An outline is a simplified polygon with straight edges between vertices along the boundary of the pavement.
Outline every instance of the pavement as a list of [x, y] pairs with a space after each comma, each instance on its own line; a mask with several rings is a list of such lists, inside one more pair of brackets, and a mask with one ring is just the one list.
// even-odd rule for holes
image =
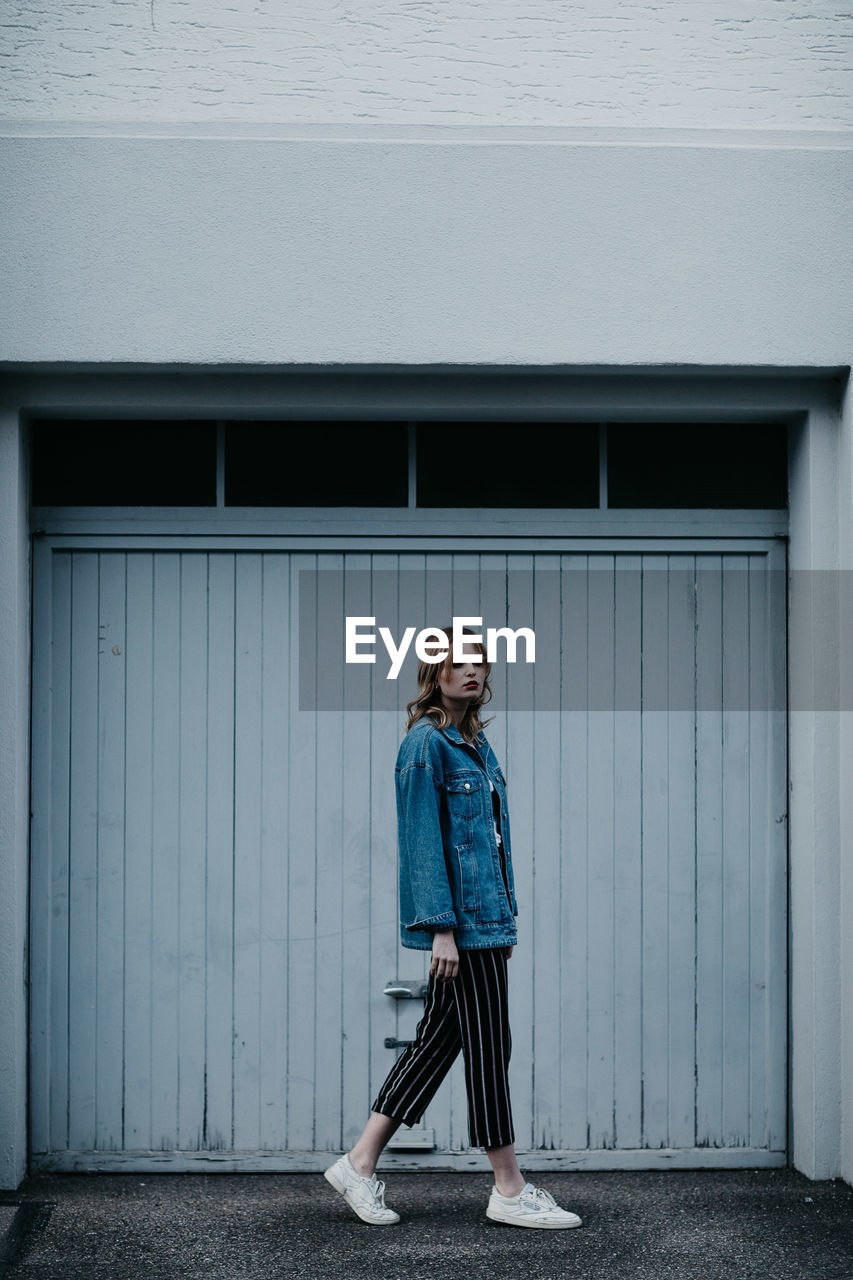
[[626, 1280], [853, 1280], [853, 1187], [841, 1181], [812, 1182], [790, 1169], [547, 1172], [532, 1177], [585, 1220], [583, 1227], [555, 1232], [492, 1224], [483, 1214], [492, 1182], [488, 1173], [387, 1173], [386, 1202], [402, 1215], [399, 1225], [374, 1228], [359, 1221], [319, 1174], [47, 1174], [27, 1179], [17, 1191], [0, 1194], [0, 1228], [7, 1226], [5, 1254], [0, 1255], [0, 1275], [9, 1280], [272, 1280], [282, 1277], [314, 1280]]

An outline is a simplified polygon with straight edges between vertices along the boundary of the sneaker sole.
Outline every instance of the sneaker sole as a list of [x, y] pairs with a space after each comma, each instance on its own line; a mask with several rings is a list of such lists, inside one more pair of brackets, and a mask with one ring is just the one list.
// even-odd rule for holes
[[512, 1215], [503, 1215], [499, 1209], [494, 1209], [490, 1206], [486, 1211], [487, 1218], [503, 1225], [519, 1226], [529, 1228], [558, 1230], [576, 1228], [582, 1226], [582, 1220], [567, 1222], [557, 1222], [537, 1221], [530, 1218], [524, 1218]]
[[338, 1172], [336, 1168], [332, 1166], [324, 1172], [323, 1176], [336, 1192], [342, 1196], [347, 1204], [360, 1219], [370, 1225], [393, 1225], [399, 1221], [399, 1215], [389, 1218], [376, 1219], [368, 1215], [349, 1200], [346, 1194], [346, 1181]]

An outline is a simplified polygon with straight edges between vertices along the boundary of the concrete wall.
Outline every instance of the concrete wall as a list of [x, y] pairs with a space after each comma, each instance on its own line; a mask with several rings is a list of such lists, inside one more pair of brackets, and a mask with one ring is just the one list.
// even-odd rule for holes
[[386, 137], [276, 133], [247, 138], [237, 125], [215, 137], [115, 130], [79, 136], [81, 131], [6, 125], [0, 138], [0, 166], [9, 178], [0, 187], [0, 274], [4, 280], [0, 360], [231, 362], [832, 365], [849, 363], [853, 345], [850, 185], [853, 137], [728, 135], [712, 144], [701, 135], [637, 133], [632, 143], [591, 135], [424, 137], [410, 130]]
[[828, 0], [783, 4], [775, 0], [662, 1], [614, 5], [594, 0], [530, 0], [523, 7], [511, 0], [377, 0], [367, 6], [347, 0], [292, 0], [287, 5], [241, 0], [137, 0], [106, 4], [93, 0], [8, 0], [0, 43], [4, 73], [0, 87], [0, 117], [21, 119], [254, 121], [415, 124], [838, 129], [849, 126], [853, 117], [853, 85], [848, 71], [853, 12]]
[[[841, 1148], [841, 1176], [853, 1185], [853, 795], [848, 784], [853, 775], [853, 710], [845, 710], [840, 715], [839, 773], [845, 783], [840, 790], [840, 918], [839, 922], [841, 1038], [840, 1049], [841, 1110], [840, 1140]], [[839, 443], [839, 561], [844, 582], [842, 596], [845, 606], [841, 614], [847, 628], [841, 635], [842, 653], [847, 654], [847, 661], [841, 664], [841, 707], [853, 708], [853, 664], [850, 660], [851, 644], [850, 626], [853, 621], [853, 398], [849, 382], [841, 413]]]
[[796, 1167], [815, 1179], [838, 1176], [841, 1165], [840, 1135], [842, 1098], [841, 1060], [840, 877], [841, 795], [839, 769], [839, 712], [828, 707], [827, 693], [837, 687], [840, 674], [840, 639], [837, 600], [827, 586], [838, 563], [840, 418], [837, 411], [816, 412], [800, 428], [791, 430], [789, 493], [791, 587], [789, 605], [789, 683], [792, 703], [789, 715], [789, 766], [791, 1065], [792, 1148]]
[[27, 1082], [26, 950], [29, 808], [29, 717], [30, 577], [27, 472], [18, 425], [18, 415], [0, 400], [0, 1188], [15, 1188], [26, 1170]]

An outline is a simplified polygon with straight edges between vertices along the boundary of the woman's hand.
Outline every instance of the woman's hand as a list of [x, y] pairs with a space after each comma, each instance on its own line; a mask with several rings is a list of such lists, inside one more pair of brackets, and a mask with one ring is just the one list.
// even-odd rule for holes
[[514, 945], [509, 945], [505, 947], [505, 953], [507, 960], [513, 955]]
[[435, 931], [433, 935], [432, 958], [430, 972], [435, 974], [436, 978], [443, 981], [452, 980], [457, 975], [459, 964], [459, 954], [455, 941], [454, 930]]

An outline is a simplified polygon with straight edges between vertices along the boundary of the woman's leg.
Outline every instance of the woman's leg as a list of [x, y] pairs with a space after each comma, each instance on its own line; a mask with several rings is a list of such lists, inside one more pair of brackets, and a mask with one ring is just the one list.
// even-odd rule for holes
[[502, 1147], [486, 1149], [486, 1153], [491, 1163], [495, 1179], [495, 1184], [500, 1194], [509, 1197], [516, 1196], [522, 1189], [525, 1184], [525, 1179], [521, 1173], [517, 1162], [514, 1145], [510, 1144]]
[[368, 1121], [360, 1137], [349, 1153], [350, 1161], [358, 1173], [366, 1177], [372, 1177], [383, 1149], [402, 1121], [372, 1110]]
[[401, 1123], [411, 1125], [418, 1122], [458, 1054], [462, 1044], [452, 989], [455, 982], [439, 980], [431, 973], [423, 1015], [417, 1026], [415, 1038], [391, 1068], [373, 1103], [370, 1116], [364, 1130], [349, 1154], [351, 1162], [359, 1173], [367, 1177], [372, 1176], [382, 1150]]
[[469, 1109], [469, 1137], [472, 1145], [485, 1147], [501, 1195], [516, 1195], [524, 1184], [515, 1155], [508, 1078], [511, 1037], [508, 1020], [506, 955], [502, 948], [460, 951], [460, 972], [452, 982], [441, 982], [431, 976], [424, 1014], [417, 1027], [416, 1038], [395, 1063], [379, 1091], [366, 1126], [348, 1156], [359, 1174], [370, 1177], [387, 1142], [401, 1123], [414, 1124], [420, 1119], [463, 1045], [465, 1049], [465, 1075]]
[[507, 981], [507, 956], [504, 948], [461, 950], [459, 971], [453, 985], [465, 1061], [465, 1078], [468, 1101], [470, 1145], [484, 1147], [492, 1160], [493, 1166], [504, 1184], [513, 1182], [517, 1167], [512, 1150], [514, 1135], [508, 1075], [511, 1041], [508, 1012]]
[[[491, 1059], [496, 1093], [500, 1105], [495, 1108], [493, 1124], [495, 1134], [512, 1137], [512, 1125], [508, 1079], [508, 1067], [511, 1050], [507, 990], [507, 959], [505, 949], [471, 952], [466, 959], [471, 965], [470, 980], [463, 984], [463, 991], [468, 991], [466, 1016], [462, 1020], [466, 1027], [471, 1026], [470, 1009], [481, 1010], [475, 1030], [485, 1045], [485, 1062]], [[486, 1146], [485, 1150], [494, 1172], [495, 1185], [502, 1196], [516, 1196], [526, 1183], [518, 1165], [513, 1141], [508, 1141], [504, 1145]], [[479, 1094], [472, 1071], [470, 1091], [474, 1093], [475, 1105]], [[475, 1064], [478, 1045], [474, 1042], [469, 1060]], [[488, 1119], [478, 1121], [481, 1129]], [[484, 1116], [489, 1116], [486, 1108], [481, 1106]], [[483, 1024], [483, 1017], [488, 1018], [488, 1025]]]

